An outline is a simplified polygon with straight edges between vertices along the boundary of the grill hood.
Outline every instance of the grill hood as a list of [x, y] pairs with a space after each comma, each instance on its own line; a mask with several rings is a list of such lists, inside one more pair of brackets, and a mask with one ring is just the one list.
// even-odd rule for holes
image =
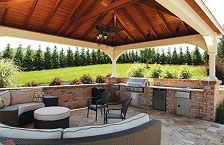
[[146, 78], [134, 77], [130, 77], [126, 84], [126, 86], [141, 87], [143, 87], [147, 85], [148, 79]]

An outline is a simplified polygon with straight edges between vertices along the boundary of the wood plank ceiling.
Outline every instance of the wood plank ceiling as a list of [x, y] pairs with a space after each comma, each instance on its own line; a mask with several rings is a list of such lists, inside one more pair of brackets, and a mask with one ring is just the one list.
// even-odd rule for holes
[[[0, 0], [0, 25], [5, 26], [54, 35], [81, 40], [105, 44], [111, 46], [115, 46], [161, 39], [197, 34], [199, 33], [189, 26], [169, 11], [153, 0], [75, 0]], [[107, 38], [96, 39], [98, 32], [95, 27], [101, 23], [107, 27], [115, 27], [122, 28], [122, 30]], [[104, 14], [104, 16], [99, 16], [100, 12]]]

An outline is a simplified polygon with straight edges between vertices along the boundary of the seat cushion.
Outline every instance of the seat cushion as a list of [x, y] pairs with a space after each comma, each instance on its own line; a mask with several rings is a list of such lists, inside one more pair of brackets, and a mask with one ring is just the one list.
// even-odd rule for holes
[[35, 110], [41, 108], [45, 107], [45, 104], [43, 103], [31, 102], [33, 103], [29, 103], [17, 104], [11, 106], [18, 106], [19, 107], [18, 110], [18, 115], [22, 114], [22, 113]]
[[47, 121], [53, 121], [57, 120], [64, 119], [70, 116], [70, 109], [65, 107], [56, 106], [52, 106], [50, 107], [46, 107], [38, 109], [34, 111], [34, 118], [38, 120]]
[[0, 92], [0, 100], [2, 100], [5, 106], [6, 107], [10, 105], [11, 98], [10, 97], [10, 93], [7, 89], [7, 91]]
[[33, 97], [36, 91], [37, 92], [41, 92], [42, 90], [42, 88], [35, 88], [33, 89], [26, 89], [14, 90], [10, 90], [11, 100], [11, 105], [18, 104], [29, 103], [33, 101]]
[[56, 129], [30, 129], [24, 128], [12, 127], [4, 125], [0, 123], [0, 135], [1, 137], [16, 138], [36, 139], [56, 139], [61, 138], [63, 129], [60, 128]]
[[137, 126], [141, 125], [149, 121], [149, 117], [148, 114], [144, 113], [141, 113], [137, 115], [122, 121], [110, 124], [101, 125], [97, 126], [88, 126], [78, 127], [68, 128], [64, 129], [63, 134], [63, 138], [77, 138], [81, 137], [94, 136], [98, 135], [107, 134], [115, 132], [117, 132], [125, 130], [136, 127]]

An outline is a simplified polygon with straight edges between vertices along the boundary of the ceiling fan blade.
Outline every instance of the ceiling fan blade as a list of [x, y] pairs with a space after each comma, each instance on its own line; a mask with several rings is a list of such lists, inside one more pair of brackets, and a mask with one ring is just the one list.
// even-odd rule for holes
[[115, 27], [107, 27], [107, 31], [112, 32], [118, 32], [123, 30], [123, 28]]
[[109, 36], [114, 36], [114, 32], [106, 32], [106, 35]]
[[106, 25], [105, 25], [101, 23], [99, 24], [97, 24], [96, 29], [96, 30], [103, 31], [107, 30], [107, 29]]

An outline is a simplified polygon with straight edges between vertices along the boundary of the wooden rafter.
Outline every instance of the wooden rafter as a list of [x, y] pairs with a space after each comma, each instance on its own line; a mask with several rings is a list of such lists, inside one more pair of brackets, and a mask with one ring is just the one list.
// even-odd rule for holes
[[37, 4], [38, 0], [34, 0], [29, 12], [24, 25], [24, 28], [26, 28], [28, 24], [32, 14]]
[[142, 4], [141, 5], [149, 7], [159, 12], [165, 13], [172, 16], [177, 17], [175, 15], [162, 6], [154, 0], [142, 0], [138, 2], [138, 4]]
[[145, 34], [144, 34], [136, 23], [137, 22], [134, 22], [127, 12], [122, 8], [118, 10], [124, 15], [127, 20], [128, 18], [128, 20], [131, 24], [136, 30], [142, 38], [144, 41], [145, 39]]
[[89, 0], [88, 3], [83, 2], [79, 8], [78, 9], [78, 13], [75, 14], [72, 19], [69, 23], [69, 24], [65, 33], [65, 35], [69, 35], [67, 34], [73, 29], [73, 25], [77, 19], [78, 18], [82, 16], [87, 12], [85, 11], [89, 9], [87, 8], [91, 8], [91, 7], [94, 2], [95, 1]]
[[[93, 2], [90, 6], [89, 4], [88, 11], [84, 12], [83, 16], [84, 14], [85, 16], [88, 12], [92, 12], [97, 6], [101, 1], [97, 0], [93, 1]], [[81, 27], [81, 25], [76, 25], [79, 26], [79, 27], [77, 27], [75, 26], [75, 29], [73, 29], [73, 33], [72, 38], [74, 36], [79, 28], [80, 27]], [[73, 24], [71, 27], [72, 29], [74, 26]], [[81, 17], [80, 15], [79, 17]], [[73, 23], [74, 23], [74, 22], [73, 21]]]
[[6, 17], [8, 13], [8, 8], [5, 8], [3, 18], [1, 22], [1, 24], [4, 24], [6, 19]]
[[83, 0], [78, 0], [78, 1], [72, 10], [70, 14], [65, 21], [61, 27], [62, 28], [58, 31], [58, 35], [59, 34], [62, 32], [65, 27], [66, 25], [67, 27], [67, 25], [71, 19], [72, 17], [76, 12], [79, 6], [81, 5], [82, 1]]
[[181, 21], [182, 24], [187, 34], [189, 34], [186, 24], [185, 25], [184, 21]]
[[120, 8], [135, 2], [140, 0], [120, 0], [115, 2], [114, 2], [107, 6], [97, 10], [88, 14], [83, 16], [75, 21], [74, 25], [77, 24], [83, 23], [83, 22], [99, 15], [99, 13], [106, 12], [108, 12], [112, 10]]
[[[113, 26], [116, 27], [117, 27], [117, 10], [115, 8], [113, 18]], [[114, 33], [113, 42], [114, 46], [116, 43], [116, 35], [118, 34]]]
[[144, 21], [148, 26], [152, 32], [155, 36], [157, 38], [158, 38], [158, 34], [153, 26], [149, 20], [142, 11], [139, 7], [138, 5], [133, 5], [133, 6], [135, 9], [137, 11]]
[[173, 34], [171, 29], [168, 24], [166, 19], [162, 13], [161, 12], [157, 12], [157, 13], [161, 19], [164, 25], [168, 31], [171, 36], [175, 35]]
[[124, 30], [125, 35], [127, 35], [127, 36], [130, 40], [134, 42], [135, 41], [137, 41], [135, 39], [130, 33], [127, 29], [126, 26], [126, 24], [122, 22], [122, 21], [119, 16], [118, 14], [117, 17], [118, 21], [120, 24], [124, 29], [123, 32]]
[[42, 31], [45, 31], [46, 28], [50, 22], [56, 12], [60, 5], [62, 1], [63, 0], [57, 0], [57, 1], [52, 11], [51, 12], [51, 13], [48, 17], [42, 29]]
[[116, 35], [117, 38], [124, 42], [124, 40], [120, 35], [118, 32]]

